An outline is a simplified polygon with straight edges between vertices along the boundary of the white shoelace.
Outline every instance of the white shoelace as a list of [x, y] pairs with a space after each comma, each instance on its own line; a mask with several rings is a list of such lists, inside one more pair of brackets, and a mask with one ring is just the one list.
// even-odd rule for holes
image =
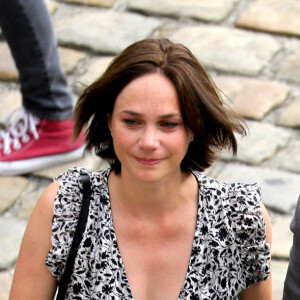
[[36, 117], [25, 111], [23, 107], [16, 109], [12, 111], [6, 119], [5, 125], [5, 130], [0, 131], [0, 149], [3, 148], [3, 154], [9, 155], [12, 149], [11, 146], [16, 150], [21, 149], [21, 145], [20, 138], [25, 144], [30, 140], [30, 136], [26, 132], [30, 131], [35, 139], [38, 139], [39, 137], [36, 127], [40, 120], [40, 119]]

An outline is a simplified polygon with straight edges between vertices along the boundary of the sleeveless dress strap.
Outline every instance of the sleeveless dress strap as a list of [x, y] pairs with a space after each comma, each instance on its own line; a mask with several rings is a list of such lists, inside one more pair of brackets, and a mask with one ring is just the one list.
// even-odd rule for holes
[[85, 174], [81, 174], [81, 177], [83, 185], [83, 199], [79, 216], [78, 222], [74, 236], [72, 244], [64, 272], [59, 283], [59, 286], [57, 295], [56, 300], [61, 300], [65, 299], [65, 295], [73, 272], [74, 264], [75, 260], [78, 250], [85, 228], [89, 211], [90, 198], [91, 194], [90, 179], [89, 175]]

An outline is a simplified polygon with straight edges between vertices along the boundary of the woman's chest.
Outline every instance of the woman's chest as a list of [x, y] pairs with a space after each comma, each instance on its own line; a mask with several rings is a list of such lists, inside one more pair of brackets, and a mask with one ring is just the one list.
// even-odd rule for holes
[[191, 228], [190, 233], [184, 232], [177, 235], [169, 234], [158, 238], [157, 234], [147, 234], [147, 230], [143, 230], [118, 232], [118, 226], [114, 227], [111, 220], [103, 219], [99, 226], [89, 226], [80, 248], [75, 265], [73, 287], [90, 296], [92, 295], [98, 299], [175, 299], [194, 299], [195, 295], [204, 300], [212, 299], [211, 294], [215, 295], [215, 299], [224, 299], [229, 296], [238, 295], [236, 288], [239, 278], [240, 269], [229, 248], [225, 255], [223, 245], [214, 243], [209, 233], [205, 233], [200, 230], [202, 225], [198, 223], [196, 234]]
[[166, 299], [174, 300], [178, 299], [181, 290], [187, 274], [192, 248], [194, 233], [193, 227], [192, 228], [178, 229], [179, 232], [166, 233], [145, 230], [138, 232], [134, 229], [132, 233], [124, 232], [119, 232], [116, 228], [119, 250], [121, 255], [129, 285], [135, 300], [144, 299], [151, 300], [162, 299]]

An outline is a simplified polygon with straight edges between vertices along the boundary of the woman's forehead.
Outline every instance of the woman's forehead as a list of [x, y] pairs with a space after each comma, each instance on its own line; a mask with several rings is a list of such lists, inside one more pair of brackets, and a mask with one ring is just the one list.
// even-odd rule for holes
[[[158, 73], [144, 75], [135, 79], [128, 84], [120, 93], [116, 98], [115, 109], [124, 109], [127, 107], [131, 107], [140, 110], [144, 111], [152, 108], [155, 106], [163, 110], [169, 110], [180, 111], [178, 97], [176, 89], [172, 82], [166, 77]], [[172, 113], [170, 112], [164, 112], [167, 113]]]

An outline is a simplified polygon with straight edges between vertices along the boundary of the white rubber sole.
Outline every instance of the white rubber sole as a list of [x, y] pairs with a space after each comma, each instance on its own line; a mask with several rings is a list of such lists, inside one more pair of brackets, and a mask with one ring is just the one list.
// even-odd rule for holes
[[0, 162], [0, 175], [4, 176], [9, 175], [17, 175], [29, 173], [45, 168], [54, 166], [63, 163], [69, 162], [78, 159], [82, 157], [84, 152], [84, 146], [70, 152], [59, 154], [44, 156], [23, 160], [8, 162]]

